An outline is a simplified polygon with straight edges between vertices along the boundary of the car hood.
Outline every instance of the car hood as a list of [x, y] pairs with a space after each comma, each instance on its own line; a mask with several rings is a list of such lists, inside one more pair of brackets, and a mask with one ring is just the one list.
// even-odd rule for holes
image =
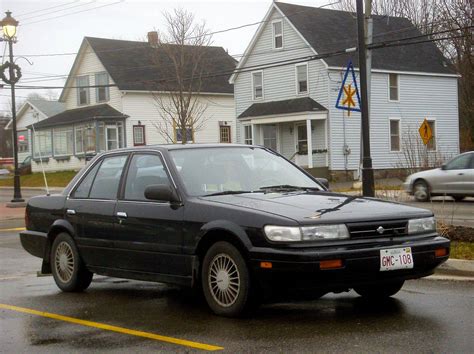
[[298, 193], [252, 193], [206, 197], [202, 198], [207, 201], [251, 209], [269, 213], [292, 219], [301, 224], [313, 224], [317, 221], [325, 223], [376, 220], [384, 220], [423, 217], [428, 217], [433, 215], [431, 211], [423, 209], [371, 198], [358, 197], [326, 192], [302, 192]]
[[434, 176], [438, 172], [442, 170], [439, 168], [434, 168], [436, 169], [432, 169], [418, 172], [411, 175], [406, 179], [410, 180], [414, 180], [420, 178], [425, 178]]

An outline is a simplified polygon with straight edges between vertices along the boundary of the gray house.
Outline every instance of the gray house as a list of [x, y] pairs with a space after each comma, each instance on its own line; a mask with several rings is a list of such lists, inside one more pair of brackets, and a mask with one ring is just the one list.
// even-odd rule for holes
[[[351, 172], [354, 178], [358, 178], [360, 158], [360, 114], [355, 112], [348, 116], [346, 112], [335, 107], [345, 68], [350, 58], [358, 72], [357, 52], [315, 60], [314, 56], [357, 46], [356, 17], [354, 13], [274, 2], [256, 32], [230, 81], [234, 84], [237, 121], [237, 142], [260, 144], [274, 149], [301, 166], [320, 174], [330, 173]], [[433, 138], [427, 146], [428, 154], [436, 154], [448, 157], [459, 152], [457, 75], [433, 42], [373, 50], [370, 99], [371, 151], [375, 169], [384, 170], [399, 167], [403, 161], [407, 138], [416, 136], [419, 126], [426, 117], [433, 132]], [[397, 40], [419, 35], [419, 31], [405, 18], [374, 16], [374, 43]]]

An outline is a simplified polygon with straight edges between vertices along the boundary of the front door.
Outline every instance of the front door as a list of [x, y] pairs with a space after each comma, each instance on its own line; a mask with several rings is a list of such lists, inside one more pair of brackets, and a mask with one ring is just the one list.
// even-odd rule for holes
[[308, 149], [307, 128], [306, 123], [301, 124], [296, 124], [294, 129], [296, 133], [295, 136], [295, 144], [296, 152], [295, 163], [300, 166], [305, 165], [303, 166], [308, 166]]
[[183, 208], [170, 205], [167, 201], [153, 201], [146, 198], [144, 193], [147, 186], [155, 184], [165, 184], [173, 187], [168, 172], [163, 163], [161, 155], [157, 153], [135, 153], [131, 159], [122, 195], [117, 203], [116, 216], [116, 228], [115, 245], [121, 268], [131, 270], [150, 273], [159, 273], [165, 275], [189, 276], [191, 267], [189, 259], [182, 254], [182, 236]]
[[262, 125], [262, 129], [263, 145], [268, 148], [273, 149], [271, 150], [277, 151], [277, 132], [278, 134], [277, 125], [275, 124], [265, 124], [267, 125]]
[[453, 159], [447, 163], [444, 169], [438, 171], [435, 182], [434, 188], [441, 193], [463, 195], [472, 194], [474, 190], [474, 153], [463, 154]]
[[111, 150], [116, 149], [119, 147], [118, 141], [119, 143], [118, 130], [116, 125], [109, 125], [111, 126], [106, 126], [106, 136], [107, 150]]
[[113, 240], [116, 202], [118, 190], [123, 170], [128, 154], [122, 154], [106, 157], [95, 164], [74, 190], [66, 202], [66, 217], [75, 229], [76, 240], [82, 256], [86, 264], [94, 266], [109, 267], [114, 267]]

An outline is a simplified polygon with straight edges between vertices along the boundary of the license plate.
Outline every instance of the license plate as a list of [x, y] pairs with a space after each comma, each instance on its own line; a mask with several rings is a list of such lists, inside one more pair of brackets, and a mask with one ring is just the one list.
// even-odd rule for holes
[[410, 269], [414, 267], [414, 262], [412, 253], [410, 247], [403, 248], [387, 249], [380, 250], [380, 271], [388, 271], [402, 269]]

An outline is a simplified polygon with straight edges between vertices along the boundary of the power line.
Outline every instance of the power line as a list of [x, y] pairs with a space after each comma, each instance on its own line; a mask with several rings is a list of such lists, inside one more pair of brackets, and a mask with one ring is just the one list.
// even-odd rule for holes
[[[82, 3], [82, 2], [76, 5], [65, 8], [61, 8], [61, 9], [49, 12], [42, 14], [30, 16], [22, 19], [20, 17], [20, 21], [22, 21], [29, 20], [34, 18], [47, 16], [51, 14], [52, 14], [69, 10], [75, 8], [80, 7], [91, 4], [97, 1], [98, 0], [93, 0], [91, 1], [86, 3]], [[68, 4], [63, 4], [63, 6], [66, 6]], [[74, 3], [78, 1], [74, 1], [73, 3]]]
[[[296, 64], [346, 54], [356, 50], [343, 49], [322, 54], [278, 61], [264, 65], [256, 65], [242, 68], [237, 70], [217, 72], [201, 76], [201, 79], [215, 78], [221, 76], [228, 76], [235, 73], [236, 74], [253, 71], [256, 69], [266, 69], [283, 66], [291, 64]], [[372, 49], [379, 49], [385, 47], [390, 47], [437, 41], [452, 38], [466, 37], [464, 36], [457, 36], [455, 37], [445, 37], [433, 39], [423, 40], [415, 42], [403, 43], [404, 41], [412, 39], [410, 38], [403, 39], [396, 43], [376, 43], [377, 47], [373, 47]], [[153, 80], [140, 80], [128, 83], [128, 84], [149, 83], [155, 84], [165, 82], [176, 81], [176, 78], [165, 78], [167, 79]], [[61, 87], [49, 86], [38, 86], [16, 85], [17, 88], [22, 89], [63, 89], [66, 87], [60, 86]], [[115, 84], [109, 84], [107, 85], [72, 86], [68, 86], [67, 88], [86, 88], [109, 87], [115, 87], [119, 85]]]
[[98, 6], [86, 9], [73, 12], [56, 16], [38, 20], [36, 21], [28, 22], [23, 24], [23, 26], [42, 22], [47, 21], [54, 19], [61, 18], [72, 15], [84, 12], [93, 10], [110, 6], [115, 5], [119, 3], [126, 1], [124, 0], [120, 0], [115, 2]]
[[21, 18], [21, 16], [28, 15], [34, 13], [42, 12], [45, 11], [56, 8], [64, 6], [78, 1], [80, 0], [75, 0], [70, 3], [57, 5], [50, 7], [38, 10], [30, 11], [25, 13], [21, 13], [18, 15], [17, 16]]

